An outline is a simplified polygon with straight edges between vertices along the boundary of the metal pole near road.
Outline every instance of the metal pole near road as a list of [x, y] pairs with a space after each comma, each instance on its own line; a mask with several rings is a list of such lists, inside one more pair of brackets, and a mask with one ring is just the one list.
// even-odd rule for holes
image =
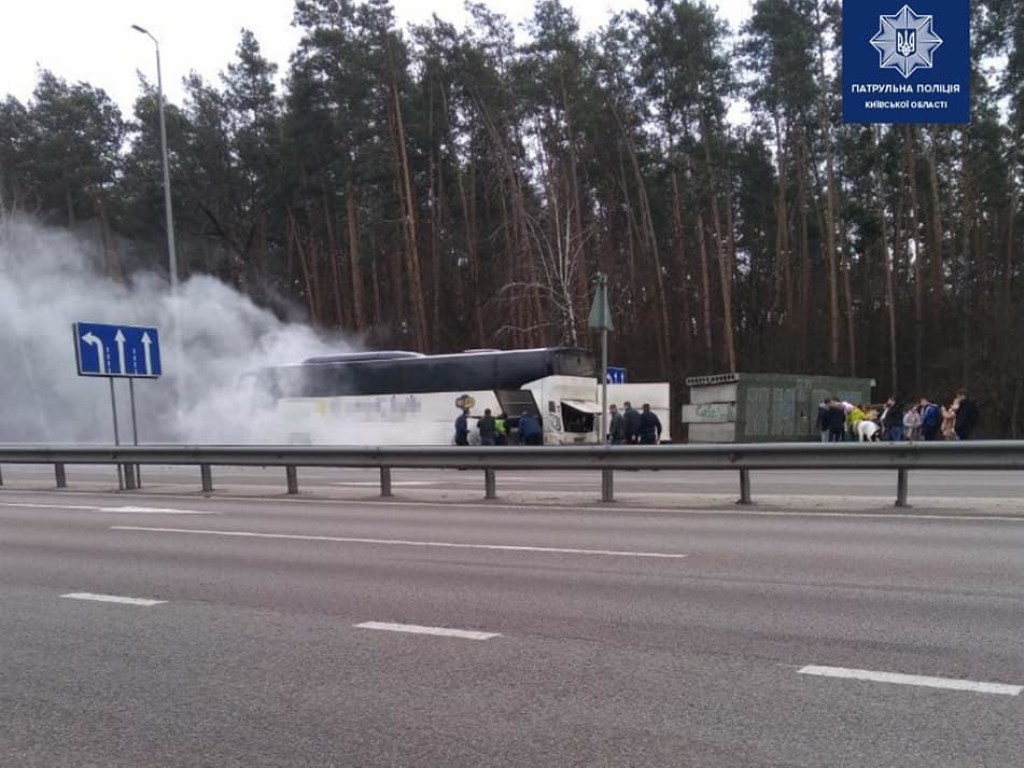
[[[119, 446], [120, 444], [118, 419], [117, 410], [115, 388], [113, 376], [108, 378], [112, 408], [114, 438], [115, 446]], [[119, 489], [123, 490], [125, 486], [124, 480], [122, 474], [122, 465], [118, 462], [117, 467]]]
[[[128, 378], [129, 388], [133, 444], [137, 446], [139, 444], [138, 437], [137, 420], [136, 405], [134, 389], [134, 378]], [[141, 475], [140, 464], [131, 465], [131, 470], [134, 474], [135, 484], [136, 489], [141, 488]]]
[[594, 276], [595, 292], [588, 321], [588, 328], [601, 330], [602, 361], [601, 366], [601, 413], [599, 425], [599, 443], [605, 443], [607, 439], [607, 399], [608, 369], [607, 354], [608, 332], [614, 330], [607, 292], [607, 275], [599, 272]]
[[133, 24], [132, 29], [150, 38], [154, 44], [156, 53], [158, 106], [160, 131], [167, 241], [171, 295], [171, 309], [173, 326], [172, 335], [172, 345], [174, 349], [174, 362], [177, 367], [176, 377], [177, 411], [181, 413], [182, 387], [182, 345], [180, 315], [178, 305], [178, 270], [174, 229], [171, 186], [165, 112], [165, 102], [162, 87], [162, 74], [159, 42], [147, 29]]

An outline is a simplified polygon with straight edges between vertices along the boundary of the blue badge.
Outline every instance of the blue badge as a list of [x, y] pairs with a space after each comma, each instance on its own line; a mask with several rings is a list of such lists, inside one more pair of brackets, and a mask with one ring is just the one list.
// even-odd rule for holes
[[843, 0], [842, 54], [843, 120], [849, 123], [933, 123], [962, 124], [970, 122], [970, 1], [964, 0]]

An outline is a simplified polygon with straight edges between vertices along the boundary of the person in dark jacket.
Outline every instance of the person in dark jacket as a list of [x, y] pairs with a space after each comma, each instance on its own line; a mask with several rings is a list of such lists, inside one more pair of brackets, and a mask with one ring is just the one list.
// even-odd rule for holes
[[626, 426], [625, 417], [618, 410], [616, 405], [612, 404], [609, 409], [610, 413], [610, 419], [608, 439], [613, 444], [622, 444], [626, 442]]
[[639, 443], [640, 425], [641, 413], [632, 408], [630, 401], [625, 401], [624, 406], [625, 434], [626, 437], [625, 442], [629, 444]]
[[469, 410], [464, 408], [455, 421], [455, 444], [458, 446], [468, 446], [468, 437], [469, 429], [468, 424]]
[[843, 403], [834, 397], [830, 399], [827, 417], [827, 421], [829, 437], [829, 442], [843, 442], [846, 431], [846, 413]]
[[884, 439], [888, 441], [898, 442], [903, 440], [903, 427], [904, 407], [902, 403], [895, 395], [891, 395], [886, 403], [886, 407], [881, 418], [881, 425], [884, 431]]
[[822, 442], [829, 442], [829, 428], [828, 423], [830, 406], [832, 399], [826, 397], [818, 406], [816, 422], [816, 426], [820, 433]]
[[923, 439], [927, 441], [936, 441], [940, 436], [940, 429], [942, 421], [942, 416], [940, 407], [923, 396], [920, 400], [921, 426], [921, 434]]
[[967, 440], [970, 436], [980, 419], [980, 409], [974, 399], [970, 397], [966, 389], [960, 389], [956, 395], [959, 402], [955, 422], [955, 433], [958, 440]]
[[524, 411], [519, 418], [518, 428], [522, 442], [526, 445], [531, 446], [539, 446], [543, 444], [543, 433], [541, 425], [537, 418]]
[[494, 446], [496, 443], [497, 430], [495, 420], [490, 409], [485, 409], [484, 416], [478, 420], [478, 430], [480, 438], [480, 446]]
[[639, 419], [639, 443], [650, 445], [659, 443], [662, 431], [662, 425], [657, 415], [650, 410], [650, 405], [645, 403], [642, 407], [642, 412]]

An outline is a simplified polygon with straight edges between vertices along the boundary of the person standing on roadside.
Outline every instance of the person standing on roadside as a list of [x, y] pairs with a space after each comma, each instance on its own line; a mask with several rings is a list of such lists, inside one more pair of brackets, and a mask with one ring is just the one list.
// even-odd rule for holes
[[657, 415], [650, 410], [650, 405], [645, 403], [642, 407], [642, 411], [639, 422], [639, 443], [647, 445], [655, 445], [659, 443], [662, 431], [662, 425]]
[[611, 444], [619, 445], [626, 442], [626, 425], [625, 418], [618, 410], [616, 404], [610, 405], [610, 419], [608, 439]]
[[968, 440], [980, 419], [980, 409], [974, 399], [970, 397], [966, 389], [960, 389], [956, 395], [959, 400], [959, 406], [956, 414], [954, 431], [957, 440]]
[[936, 404], [932, 402], [926, 397], [920, 397], [921, 433], [921, 437], [926, 441], [933, 441], [938, 439], [942, 421], [942, 415], [940, 407]]
[[883, 429], [883, 439], [888, 441], [899, 442], [903, 440], [904, 410], [903, 404], [895, 395], [891, 395], [886, 402], [886, 407], [881, 418], [881, 425]]
[[632, 408], [630, 401], [625, 401], [624, 406], [625, 434], [625, 442], [628, 444], [635, 444], [639, 442], [640, 426], [640, 421], [641, 413]]
[[480, 446], [495, 446], [497, 433], [495, 420], [490, 409], [485, 409], [484, 416], [478, 420], [478, 430], [480, 438]]
[[847, 415], [843, 403], [833, 396], [830, 402], [828, 414], [829, 443], [843, 442], [845, 435]]
[[468, 423], [469, 409], [463, 409], [459, 416], [455, 419], [455, 444], [458, 446], [468, 446], [468, 440], [469, 428]]

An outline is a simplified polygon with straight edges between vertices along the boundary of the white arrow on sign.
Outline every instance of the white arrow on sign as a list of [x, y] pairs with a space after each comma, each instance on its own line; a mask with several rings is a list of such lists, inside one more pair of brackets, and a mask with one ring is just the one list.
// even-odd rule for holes
[[101, 339], [90, 332], [88, 332], [81, 337], [85, 343], [96, 348], [99, 365], [100, 373], [105, 374], [108, 372], [104, 354], [104, 349]]
[[152, 375], [152, 363], [151, 348], [152, 342], [151, 338], [147, 332], [144, 332], [141, 338], [141, 342], [144, 348], [145, 372], [148, 375]]
[[118, 329], [114, 337], [118, 350], [119, 371], [121, 374], [125, 374], [129, 371], [126, 370], [125, 347], [126, 338], [120, 329]]

